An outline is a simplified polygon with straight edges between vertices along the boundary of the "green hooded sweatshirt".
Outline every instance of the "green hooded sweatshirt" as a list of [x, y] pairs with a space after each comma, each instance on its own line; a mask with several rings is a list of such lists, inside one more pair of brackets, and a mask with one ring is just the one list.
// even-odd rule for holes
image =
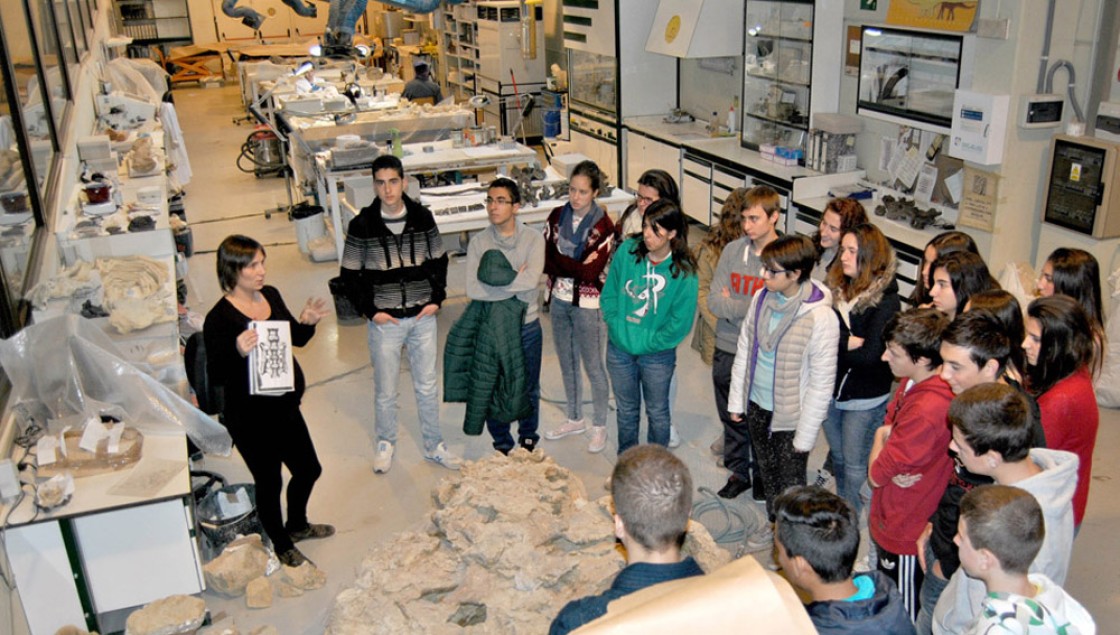
[[697, 305], [698, 279], [696, 275], [679, 272], [675, 278], [670, 272], [672, 256], [655, 265], [646, 257], [637, 262], [631, 251], [636, 248], [640, 237], [626, 240], [618, 249], [611, 262], [607, 279], [601, 295], [600, 306], [608, 331], [610, 342], [631, 355], [641, 355], [659, 352], [675, 348], [691, 331]]

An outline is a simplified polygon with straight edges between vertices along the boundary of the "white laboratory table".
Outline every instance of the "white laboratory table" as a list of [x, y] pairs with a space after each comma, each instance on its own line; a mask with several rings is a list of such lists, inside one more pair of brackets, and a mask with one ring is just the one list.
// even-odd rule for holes
[[[122, 625], [128, 612], [154, 600], [175, 594], [197, 594], [205, 589], [200, 558], [194, 536], [195, 526], [185, 436], [179, 431], [162, 434], [149, 433], [144, 436], [141, 460], [128, 469], [75, 479], [75, 491], [70, 502], [51, 511], [35, 513], [32, 492], [13, 509], [0, 505], [0, 519], [8, 515], [8, 524], [3, 533], [5, 549], [31, 635], [52, 635], [64, 625], [78, 625], [90, 631], [109, 632]], [[119, 486], [130, 478], [134, 493], [120, 493]], [[17, 447], [13, 460], [19, 459], [24, 450]]]
[[[507, 166], [529, 164], [537, 159], [536, 151], [518, 143], [507, 149], [498, 144], [472, 147], [456, 148], [450, 140], [436, 142], [404, 145], [405, 155], [402, 160], [406, 175], [455, 171], [475, 172]], [[319, 201], [325, 201], [328, 207], [333, 228], [338, 258], [341, 262], [345, 232], [341, 219], [341, 203], [339, 193], [339, 183], [345, 179], [361, 176], [372, 178], [370, 164], [335, 168], [328, 165], [327, 153], [318, 153], [315, 158], [317, 191]], [[441, 231], [454, 231], [444, 229], [441, 223]], [[485, 219], [484, 209], [481, 217]]]

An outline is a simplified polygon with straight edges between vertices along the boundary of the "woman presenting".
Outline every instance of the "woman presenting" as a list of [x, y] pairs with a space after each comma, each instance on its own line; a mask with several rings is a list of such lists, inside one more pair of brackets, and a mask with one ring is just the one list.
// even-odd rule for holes
[[[335, 531], [332, 525], [308, 523], [306, 513], [310, 492], [322, 471], [308, 430], [299, 408], [305, 384], [299, 364], [293, 358], [294, 390], [277, 396], [253, 395], [250, 389], [249, 353], [258, 345], [258, 335], [250, 326], [250, 322], [262, 320], [287, 321], [290, 325], [292, 345], [303, 347], [314, 334], [316, 325], [327, 312], [324, 299], [308, 299], [297, 320], [290, 312], [276, 289], [265, 285], [265, 250], [258, 242], [246, 236], [232, 235], [223, 240], [217, 252], [217, 275], [224, 294], [206, 316], [204, 327], [208, 375], [213, 384], [223, 390], [223, 421], [254, 479], [259, 518], [282, 564], [295, 567], [308, 560], [293, 544], [304, 539], [329, 537]], [[280, 502], [282, 484], [281, 465], [287, 466], [291, 474], [287, 492], [288, 522], [283, 523]]]

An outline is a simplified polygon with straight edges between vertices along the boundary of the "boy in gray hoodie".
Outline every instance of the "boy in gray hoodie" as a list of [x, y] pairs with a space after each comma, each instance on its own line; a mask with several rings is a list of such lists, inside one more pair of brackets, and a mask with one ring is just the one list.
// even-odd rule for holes
[[[998, 484], [1017, 487], [1034, 495], [1041, 507], [1045, 522], [1045, 538], [1038, 554], [1029, 568], [1031, 573], [1042, 573], [1059, 585], [1064, 584], [1068, 572], [1073, 540], [1072, 499], [1077, 480], [1078, 457], [1070, 452], [1036, 448], [1031, 450], [1032, 430], [1030, 412], [1026, 396], [1007, 384], [988, 383], [972, 387], [960, 394], [951, 404], [948, 415], [952, 430], [950, 449], [962, 465], [972, 473], [989, 476]], [[962, 633], [977, 615], [986, 592], [984, 581], [968, 576], [962, 567], [953, 574], [933, 611], [933, 628], [934, 635]]]

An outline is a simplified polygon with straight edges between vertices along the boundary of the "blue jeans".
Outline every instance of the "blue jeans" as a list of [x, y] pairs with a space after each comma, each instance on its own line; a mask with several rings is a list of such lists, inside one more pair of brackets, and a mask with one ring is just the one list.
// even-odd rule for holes
[[868, 410], [838, 410], [833, 400], [830, 404], [823, 426], [833, 460], [833, 473], [836, 479], [837, 493], [851, 504], [858, 515], [863, 505], [859, 493], [861, 487], [868, 477], [868, 459], [874, 439], [875, 432], [884, 420], [887, 402]]
[[582, 377], [580, 372], [581, 362], [590, 382], [594, 416], [592, 425], [605, 427], [608, 413], [609, 385], [603, 359], [604, 344], [606, 337], [606, 328], [600, 310], [576, 307], [572, 303], [554, 298], [551, 303], [552, 332], [565, 390], [567, 406], [567, 418], [574, 421], [582, 419]]
[[919, 596], [920, 610], [915, 624], [918, 635], [932, 635], [932, 614], [939, 598], [948, 584], [948, 580], [940, 577], [933, 571], [936, 558], [928, 542], [925, 549], [925, 558], [927, 567], [925, 576], [922, 581]]
[[671, 422], [670, 401], [670, 386], [676, 363], [676, 349], [641, 355], [631, 355], [609, 342], [607, 350], [607, 367], [616, 401], [619, 447], [618, 454], [639, 443], [641, 403], [644, 397], [648, 425], [647, 440], [666, 447], [669, 441], [669, 427]]
[[397, 440], [400, 363], [402, 346], [407, 346], [408, 355], [425, 453], [431, 453], [442, 440], [439, 424], [439, 408], [436, 364], [437, 356], [437, 318], [432, 315], [421, 318], [401, 318], [397, 324], [390, 322], [379, 325], [372, 320], [368, 321], [368, 344], [375, 377], [375, 427], [377, 439], [395, 444]]
[[[521, 339], [525, 363], [526, 385], [532, 410], [529, 416], [518, 421], [518, 435], [520, 444], [530, 450], [534, 449], [539, 439], [538, 431], [539, 423], [540, 380], [543, 334], [539, 319], [522, 326]], [[514, 440], [511, 434], [511, 423], [488, 419], [485, 424], [493, 439], [493, 448], [507, 454], [514, 446]]]
[[329, 30], [353, 34], [358, 20], [365, 11], [368, 0], [331, 0], [327, 26]]

